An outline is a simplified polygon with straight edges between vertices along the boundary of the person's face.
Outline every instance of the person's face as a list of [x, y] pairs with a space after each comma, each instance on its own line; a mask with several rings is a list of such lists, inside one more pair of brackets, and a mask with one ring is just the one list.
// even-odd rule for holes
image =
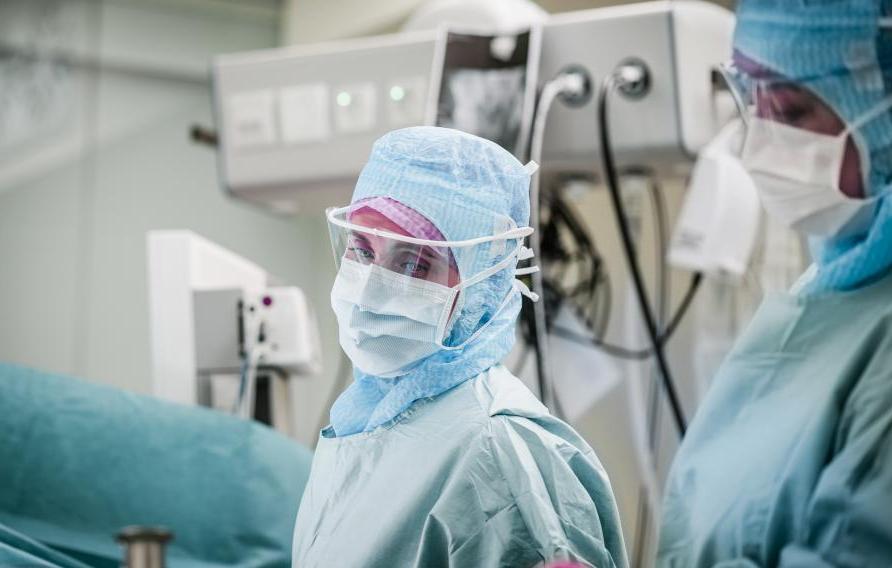
[[[785, 81], [782, 75], [754, 61], [738, 51], [734, 51], [733, 59], [737, 67], [753, 78], [766, 80], [752, 93], [757, 117], [773, 121], [820, 134], [835, 136], [839, 135], [846, 129], [846, 124], [832, 108], [813, 92], [793, 81]], [[839, 188], [845, 195], [855, 198], [865, 197], [861, 165], [857, 147], [850, 135], [847, 140], [839, 181]]]
[[[451, 287], [459, 283], [460, 277], [457, 267], [450, 260], [451, 254], [446, 250], [436, 250], [432, 247], [417, 245], [355, 231], [350, 236], [344, 257], [365, 264], [374, 264], [396, 273]], [[381, 230], [404, 236], [412, 236], [401, 227], [380, 213], [370, 208], [362, 208], [351, 214], [350, 221], [357, 225]]]

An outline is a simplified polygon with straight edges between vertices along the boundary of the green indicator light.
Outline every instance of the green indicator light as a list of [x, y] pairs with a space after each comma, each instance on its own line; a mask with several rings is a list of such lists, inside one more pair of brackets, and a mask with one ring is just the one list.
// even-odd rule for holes
[[398, 85], [394, 85], [396, 86], [391, 87], [389, 94], [391, 99], [396, 102], [402, 101], [405, 97], [406, 93], [404, 88]]

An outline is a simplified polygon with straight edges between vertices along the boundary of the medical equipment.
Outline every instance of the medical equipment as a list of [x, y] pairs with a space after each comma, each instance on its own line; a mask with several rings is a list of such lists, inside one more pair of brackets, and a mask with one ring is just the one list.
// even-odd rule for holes
[[[305, 47], [293, 47], [222, 56], [213, 63], [213, 92], [219, 136], [218, 152], [221, 184], [232, 196], [263, 204], [280, 211], [321, 210], [332, 203], [345, 202], [373, 141], [389, 130], [409, 124], [423, 124], [429, 101], [438, 35], [435, 31], [419, 31]], [[645, 162], [670, 173], [684, 167], [721, 124], [723, 107], [713, 99], [710, 68], [728, 58], [733, 19], [727, 11], [704, 2], [672, 2], [660, 1], [554, 15], [543, 24], [538, 77], [547, 81], [573, 63], [583, 67], [595, 82], [610, 74], [619, 63], [633, 56], [645, 63], [651, 73], [651, 91], [640, 101], [617, 101], [611, 113], [617, 158], [621, 164]], [[575, 108], [554, 108], [542, 146], [545, 170], [593, 172], [597, 157], [596, 118], [591, 104]], [[640, 38], [634, 46], [627, 41], [629, 37]]]
[[[671, 375], [664, 349], [664, 344], [659, 323], [648, 298], [642, 273], [638, 263], [632, 233], [624, 209], [620, 192], [618, 172], [611, 141], [608, 108], [609, 97], [615, 92], [628, 99], [635, 100], [646, 96], [651, 88], [649, 71], [642, 62], [635, 60], [623, 63], [610, 75], [602, 81], [597, 96], [600, 149], [603, 175], [608, 189], [619, 229], [622, 243], [643, 320], [666, 396], [670, 405], [680, 436], [684, 436], [686, 429], [686, 422], [676, 386]], [[695, 289], [699, 284], [699, 277], [695, 276], [690, 289]]]
[[321, 372], [321, 349], [314, 315], [303, 292], [297, 288], [272, 285], [273, 278], [257, 265], [188, 231], [153, 231], [148, 234], [150, 315], [153, 356], [153, 392], [160, 398], [188, 404], [199, 404], [237, 413], [244, 417], [254, 417], [286, 433], [293, 433], [294, 418], [288, 379], [313, 376]]
[[403, 31], [415, 31], [440, 29], [447, 25], [452, 28], [473, 32], [508, 36], [525, 31], [546, 21], [549, 17], [547, 12], [532, 0], [489, 0], [484, 3], [474, 0], [430, 0], [417, 7], [402, 28]]
[[[241, 293], [237, 303], [240, 316], [238, 330], [240, 341], [239, 352], [241, 360], [240, 384], [234, 408], [241, 417], [256, 417], [282, 431], [290, 432], [293, 419], [286, 380], [290, 376], [313, 376], [321, 372], [321, 348], [314, 314], [304, 294], [299, 288], [275, 286], [260, 290], [248, 290]], [[232, 313], [230, 306], [217, 306], [214, 311], [204, 310], [196, 323], [197, 338], [218, 336], [221, 328], [216, 326], [216, 314]], [[264, 410], [257, 408], [257, 372], [260, 365], [275, 372], [269, 375], [270, 386]], [[212, 317], [211, 326], [201, 317]], [[220, 369], [212, 363], [205, 368]], [[222, 404], [217, 401], [215, 407]]]
[[541, 28], [537, 26], [512, 35], [498, 34], [463, 33], [444, 28], [437, 44], [426, 123], [462, 130], [496, 142], [522, 160], [526, 157], [529, 141], [529, 134], [535, 102], [541, 38]]
[[159, 527], [151, 527], [132, 526], [124, 528], [118, 535], [117, 541], [123, 545], [125, 550], [123, 567], [128, 568], [166, 568], [166, 545], [173, 538], [173, 534], [166, 529]]

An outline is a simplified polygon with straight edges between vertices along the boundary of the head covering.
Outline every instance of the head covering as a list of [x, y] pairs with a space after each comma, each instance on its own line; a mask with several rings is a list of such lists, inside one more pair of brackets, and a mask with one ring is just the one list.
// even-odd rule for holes
[[[493, 142], [455, 130], [435, 127], [411, 127], [388, 133], [375, 143], [371, 155], [358, 180], [352, 200], [354, 204], [370, 198], [388, 198], [410, 208], [434, 224], [446, 241], [464, 240], [501, 233], [510, 228], [499, 221], [509, 216], [518, 226], [527, 226], [529, 219], [529, 190], [530, 174], [514, 156]], [[499, 363], [514, 345], [516, 320], [522, 300], [513, 285], [515, 267], [511, 266], [477, 284], [462, 290], [461, 310], [452, 327], [446, 345], [458, 345], [472, 336], [479, 327], [493, 320], [483, 333], [458, 350], [438, 352], [424, 360], [407, 374], [395, 379], [380, 378], [354, 370], [354, 382], [338, 399], [331, 409], [331, 423], [337, 435], [342, 436], [373, 429], [397, 417], [417, 400], [436, 396]], [[466, 279], [497, 263], [505, 256], [455, 248], [453, 252], [462, 278]], [[498, 308], [510, 294], [509, 304], [497, 315]], [[503, 243], [495, 242], [486, 246], [505, 248]]]
[[[738, 5], [734, 45], [736, 50], [754, 61], [795, 81], [801, 81], [833, 108], [846, 123], [851, 124], [883, 102], [892, 92], [892, 29], [881, 27], [881, 19], [892, 13], [892, 0], [741, 0]], [[867, 194], [879, 199], [872, 224], [867, 233], [843, 238], [812, 239], [812, 248], [818, 268], [817, 276], [804, 291], [810, 293], [852, 289], [882, 276], [892, 267], [892, 116], [887, 111], [851, 135], [860, 153]]]
[[411, 208], [393, 199], [386, 197], [372, 197], [356, 202], [357, 207], [348, 213], [348, 220], [352, 221], [352, 217], [358, 212], [364, 209], [370, 209], [382, 215], [405, 230], [410, 235], [416, 238], [437, 241], [446, 240], [434, 224], [422, 215]]

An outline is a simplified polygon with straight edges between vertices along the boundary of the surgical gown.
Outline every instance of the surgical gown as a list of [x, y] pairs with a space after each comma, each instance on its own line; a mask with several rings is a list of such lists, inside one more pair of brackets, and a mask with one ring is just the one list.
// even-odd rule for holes
[[764, 304], [718, 374], [685, 439], [671, 471], [664, 510], [658, 566], [666, 567], [882, 567], [892, 567], [892, 276], [858, 291], [805, 298], [791, 295], [772, 298]]
[[557, 559], [573, 559], [595, 567], [625, 567], [626, 559], [616, 505], [608, 478], [591, 448], [565, 424], [551, 417], [524, 385], [499, 365], [437, 397], [416, 403], [397, 419], [373, 431], [337, 438], [327, 428], [320, 437], [309, 480], [297, 518], [293, 553], [294, 567], [307, 568], [325, 566], [376, 567], [441, 566], [526, 568]]

